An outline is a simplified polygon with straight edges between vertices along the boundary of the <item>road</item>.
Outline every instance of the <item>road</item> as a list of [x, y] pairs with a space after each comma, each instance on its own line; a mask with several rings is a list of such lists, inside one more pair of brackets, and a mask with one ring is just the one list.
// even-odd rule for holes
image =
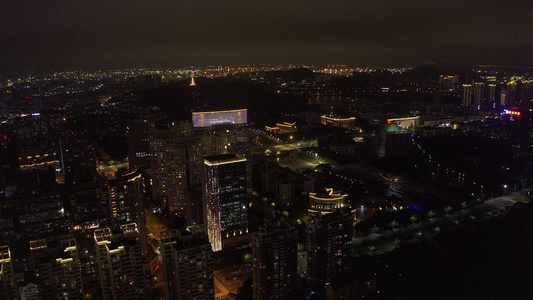
[[148, 231], [150, 236], [159, 240], [161, 237], [161, 233], [167, 231], [168, 231], [168, 229], [166, 225], [160, 220], [158, 216], [153, 213], [150, 209], [146, 209], [146, 222]]
[[[367, 254], [377, 255], [394, 250], [396, 247], [395, 243], [390, 239], [405, 233], [421, 230], [432, 226], [436, 226], [446, 219], [451, 220], [456, 220], [476, 209], [482, 209], [487, 207], [500, 208], [511, 208], [517, 201], [513, 199], [517, 196], [524, 194], [529, 193], [533, 187], [529, 187], [520, 191], [507, 195], [490, 199], [480, 204], [469, 207], [465, 209], [461, 210], [425, 221], [415, 223], [402, 227], [383, 231], [379, 233], [375, 233], [360, 237], [354, 237], [352, 241], [354, 245], [361, 245], [371, 241], [375, 241], [383, 238], [385, 239], [381, 244], [374, 245], [372, 249], [368, 249]], [[523, 202], [529, 202], [528, 200]]]

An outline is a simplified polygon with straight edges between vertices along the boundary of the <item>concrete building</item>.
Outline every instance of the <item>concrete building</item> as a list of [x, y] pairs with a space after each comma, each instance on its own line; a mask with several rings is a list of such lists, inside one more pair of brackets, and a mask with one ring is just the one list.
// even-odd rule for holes
[[279, 221], [269, 224], [265, 224], [260, 227], [258, 232], [253, 234], [252, 248], [253, 262], [252, 266], [253, 274], [253, 298], [256, 300], [271, 299], [286, 299], [292, 291], [293, 292], [297, 283], [298, 239], [297, 231], [290, 225], [283, 221]]
[[13, 264], [10, 250], [8, 246], [2, 246], [0, 249], [0, 299], [17, 299], [16, 286], [16, 281], [14, 277]]
[[214, 299], [215, 291], [214, 284], [213, 261], [213, 251], [207, 237], [202, 233], [198, 233], [182, 232], [171, 248], [172, 268], [173, 271], [172, 284], [174, 299], [181, 300], [207, 300]]
[[134, 226], [123, 226], [122, 232], [113, 234], [109, 228], [95, 230], [94, 234], [97, 250], [99, 272], [103, 298], [105, 300], [116, 300], [145, 299], [146, 295], [146, 291], [143, 258], [141, 245], [138, 241], [138, 232]]
[[353, 232], [353, 212], [348, 208], [336, 209], [330, 213], [309, 213], [307, 240], [307, 279], [310, 286], [320, 289], [325, 289], [325, 284], [334, 280], [337, 276], [341, 276], [347, 273], [351, 268], [351, 248]]
[[84, 299], [84, 293], [82, 281], [81, 265], [78, 254], [79, 250], [77, 246], [74, 238], [71, 236], [64, 239], [48, 241], [44, 239], [31, 241], [30, 244], [30, 250], [32, 265], [39, 291], [39, 296], [43, 299]]

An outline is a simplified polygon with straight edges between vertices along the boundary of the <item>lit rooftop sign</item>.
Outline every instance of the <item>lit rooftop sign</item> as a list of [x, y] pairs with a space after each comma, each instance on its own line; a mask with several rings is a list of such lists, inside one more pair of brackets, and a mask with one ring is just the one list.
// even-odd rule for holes
[[209, 127], [214, 125], [225, 124], [247, 124], [247, 109], [238, 109], [236, 110], [213, 111], [207, 112], [193, 112], [192, 115], [193, 127]]

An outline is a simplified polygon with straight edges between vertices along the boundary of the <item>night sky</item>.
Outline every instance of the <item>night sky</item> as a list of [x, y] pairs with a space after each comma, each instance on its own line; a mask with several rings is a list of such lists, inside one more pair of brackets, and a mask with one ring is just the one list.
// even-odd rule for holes
[[344, 64], [375, 67], [412, 66], [424, 61], [453, 64], [484, 64], [533, 65], [533, 0], [498, 1], [486, 0], [323, 0], [319, 1], [311, 0], [213, 0], [209, 1], [153, 0], [2, 0], [0, 4], [0, 71], [14, 71], [75, 68], [152, 67], [178, 67], [194, 63], [198, 65], [269, 63]]

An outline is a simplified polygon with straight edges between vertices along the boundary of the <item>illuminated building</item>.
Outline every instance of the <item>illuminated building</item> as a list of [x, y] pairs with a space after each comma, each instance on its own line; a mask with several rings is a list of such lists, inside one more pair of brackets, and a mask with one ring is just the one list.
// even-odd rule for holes
[[194, 128], [201, 128], [210, 127], [214, 125], [227, 124], [239, 125], [240, 124], [247, 124], [247, 109], [236, 109], [234, 110], [213, 111], [195, 112], [192, 113], [192, 120]]
[[474, 83], [473, 100], [473, 105], [477, 105], [481, 104], [482, 100], [483, 100], [484, 84], [483, 82], [476, 82]]
[[81, 264], [78, 255], [78, 249], [75, 239], [70, 238], [57, 241], [37, 240], [30, 242], [30, 250], [33, 269], [39, 291], [39, 295], [44, 299], [84, 299], [84, 292], [82, 282]]
[[353, 232], [353, 224], [354, 216], [352, 212], [348, 207], [343, 209], [336, 209], [329, 213], [309, 213], [307, 239], [307, 279], [309, 284], [313, 287], [322, 289], [325, 288], [325, 284], [334, 280], [336, 276], [341, 276], [347, 273], [351, 268], [351, 247]]
[[467, 107], [472, 105], [472, 84], [463, 84], [462, 99], [462, 106], [467, 106]]
[[112, 234], [110, 228], [98, 229], [94, 231], [94, 235], [97, 251], [99, 273], [102, 290], [103, 299], [108, 300], [114, 300], [145, 299], [146, 296], [143, 257], [140, 243], [137, 241], [138, 235], [138, 231], [134, 229], [137, 225], [133, 224], [130, 226], [123, 226], [123, 232], [119, 234]]
[[420, 125], [420, 116], [417, 116], [413, 117], [393, 118], [388, 118], [387, 121], [387, 125], [397, 125], [402, 128], [407, 129], [414, 129], [419, 127]]
[[0, 249], [0, 299], [17, 299], [16, 286], [16, 281], [14, 278], [13, 264], [10, 250], [8, 246], [1, 246]]
[[140, 172], [132, 172], [114, 180], [109, 181], [109, 194], [110, 226], [112, 230], [119, 230], [123, 224], [136, 223], [140, 238], [140, 241], [143, 247], [143, 254], [147, 255], [148, 247], [146, 238], [147, 236], [146, 221], [144, 200], [142, 193], [142, 178]]
[[155, 130], [150, 141], [150, 151], [151, 155], [150, 160], [152, 180], [152, 185], [153, 199], [162, 203], [163, 208], [167, 208], [170, 215], [179, 216], [185, 218], [187, 214], [186, 196], [185, 193], [188, 185], [187, 170], [188, 159], [187, 154], [187, 141], [188, 137], [191, 133], [190, 123], [183, 122], [178, 124], [167, 130]]
[[496, 102], [496, 89], [497, 85], [493, 83], [489, 83], [491, 84], [488, 84], [488, 102], [492, 104], [495, 104]]
[[71, 227], [70, 231], [74, 236], [79, 250], [78, 255], [81, 263], [83, 287], [85, 293], [96, 299], [101, 299], [101, 290], [99, 276], [98, 260], [97, 256], [96, 245], [94, 239], [94, 234], [95, 230], [99, 229], [99, 222], [97, 221], [81, 223]]
[[222, 155], [205, 157], [204, 162], [205, 173], [204, 178], [205, 185], [204, 196], [206, 207], [206, 223], [209, 240], [214, 251], [222, 250], [223, 246], [223, 239], [228, 240], [234, 240], [247, 234], [248, 232], [247, 208], [248, 204], [247, 181], [247, 165], [246, 158], [238, 157], [234, 154], [226, 154]]
[[276, 126], [274, 127], [265, 126], [265, 130], [270, 132], [281, 133], [296, 133], [297, 131], [297, 127], [294, 122], [292, 123], [284, 122], [282, 123], [276, 123]]
[[298, 238], [297, 231], [290, 225], [283, 221], [278, 221], [271, 224], [265, 224], [260, 227], [258, 232], [254, 233], [252, 243], [252, 250], [253, 262], [252, 266], [253, 278], [253, 298], [256, 300], [269, 299], [286, 299], [289, 295], [294, 290], [297, 283], [298, 243]]
[[350, 128], [355, 126], [355, 117], [343, 117], [335, 116], [331, 113], [327, 115], [323, 115], [321, 118], [321, 124], [324, 125], [329, 126], [346, 128]]
[[309, 206], [308, 213], [316, 213], [327, 214], [332, 212], [337, 209], [348, 207], [346, 202], [347, 194], [334, 193], [333, 188], [326, 188], [324, 193], [319, 194], [315, 193], [309, 193]]

